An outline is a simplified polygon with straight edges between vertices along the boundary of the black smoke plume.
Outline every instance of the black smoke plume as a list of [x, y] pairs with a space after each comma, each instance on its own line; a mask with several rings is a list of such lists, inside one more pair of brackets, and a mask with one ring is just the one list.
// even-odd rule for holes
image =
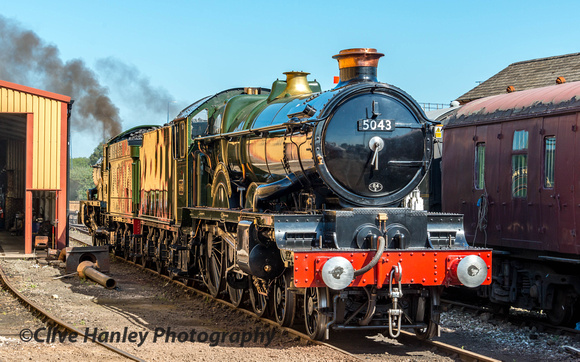
[[64, 62], [60, 57], [58, 47], [46, 43], [33, 32], [22, 28], [15, 22], [0, 16], [0, 79], [70, 96], [75, 102], [73, 109], [75, 116], [72, 125], [74, 131], [84, 131], [95, 132], [94, 126], [96, 121], [101, 125], [103, 134], [108, 137], [118, 134], [121, 130], [121, 122], [118, 109], [108, 96], [108, 89], [100, 84], [97, 75], [85, 65], [84, 61], [77, 59]]
[[[74, 59], [66, 62], [61, 59], [58, 48], [54, 45], [48, 44], [32, 31], [23, 29], [16, 21], [0, 16], [0, 79], [69, 96], [75, 100], [73, 111], [72, 130], [78, 132], [87, 131], [92, 134], [103, 134], [104, 138], [115, 136], [121, 131], [121, 121], [118, 107], [112, 102], [108, 88], [102, 85], [97, 74], [80, 59]], [[107, 82], [116, 88], [116, 92], [123, 102], [134, 107], [147, 115], [154, 124], [163, 123], [172, 103], [177, 103], [166, 89], [152, 86], [147, 78], [140, 73], [136, 67], [125, 64], [119, 60], [110, 57], [97, 61], [96, 67], [100, 74], [104, 75]], [[174, 112], [184, 102], [179, 102], [171, 107]], [[100, 124], [100, 129], [95, 129], [95, 124]]]
[[[139, 70], [134, 66], [126, 64], [112, 57], [97, 60], [95, 68], [104, 78], [108, 84], [115, 85], [115, 88], [122, 90], [119, 95], [124, 103], [140, 110], [147, 109], [149, 117], [157, 118], [157, 122], [164, 121], [164, 117], [166, 109], [170, 103], [176, 103], [168, 91], [161, 87], [156, 87], [151, 84], [148, 78], [141, 74]], [[172, 109], [176, 109], [175, 105]]]

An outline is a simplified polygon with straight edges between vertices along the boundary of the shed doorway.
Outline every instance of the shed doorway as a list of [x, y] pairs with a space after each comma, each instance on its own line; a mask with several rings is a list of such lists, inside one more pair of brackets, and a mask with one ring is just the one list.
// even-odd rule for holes
[[0, 243], [4, 253], [24, 253], [25, 195], [26, 145], [27, 114], [0, 113]]

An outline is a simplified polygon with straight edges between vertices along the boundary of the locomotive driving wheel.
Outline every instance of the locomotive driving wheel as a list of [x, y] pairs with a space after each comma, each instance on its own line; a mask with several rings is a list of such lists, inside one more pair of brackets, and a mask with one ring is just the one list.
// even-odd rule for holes
[[[237, 284], [244, 280], [244, 276], [231, 270], [235, 264], [235, 257], [236, 249], [226, 242], [227, 252], [227, 257], [226, 268], [227, 272], [226, 277], [231, 278]], [[242, 289], [233, 288], [228, 282], [227, 287], [228, 294], [231, 302], [236, 308], [240, 305], [243, 300], [245, 289], [241, 288]]]
[[268, 305], [267, 300], [268, 300], [267, 296], [259, 292], [257, 288], [261, 287], [260, 281], [256, 278], [252, 276], [249, 280], [249, 295], [252, 308], [254, 312], [258, 317], [262, 317], [266, 314]]
[[204, 254], [205, 266], [205, 272], [204, 281], [210, 293], [215, 299], [223, 289], [223, 282], [224, 266], [223, 239], [216, 237], [210, 232], [207, 237], [206, 249]]
[[326, 330], [326, 325], [328, 322], [328, 317], [322, 313], [322, 309], [328, 306], [327, 288], [322, 288], [308, 288], [305, 290], [304, 301], [304, 316], [306, 331], [309, 337], [315, 340], [319, 340], [323, 338]]
[[[204, 254], [205, 266], [204, 281], [212, 296], [216, 297], [223, 289], [225, 269], [224, 264], [225, 259], [224, 254], [225, 248], [223, 240], [211, 232], [207, 236], [206, 249]], [[226, 174], [222, 171], [220, 172], [218, 166], [218, 171], [214, 177], [214, 182], [212, 185], [212, 207], [229, 209], [229, 204], [228, 185], [225, 181], [229, 181]]]
[[295, 316], [296, 294], [290, 290], [292, 276], [287, 271], [276, 279], [275, 278], [273, 294], [273, 308], [276, 321], [279, 325], [286, 327], [293, 325]]

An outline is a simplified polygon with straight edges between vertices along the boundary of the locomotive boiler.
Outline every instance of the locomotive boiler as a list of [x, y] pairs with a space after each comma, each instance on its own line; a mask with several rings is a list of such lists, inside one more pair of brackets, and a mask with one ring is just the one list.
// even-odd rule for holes
[[[200, 280], [214, 297], [226, 296], [238, 307], [247, 295], [256, 315], [271, 314], [280, 325], [292, 326], [297, 308], [303, 308], [306, 331], [313, 340], [328, 337], [329, 329], [388, 329], [391, 336], [397, 336], [402, 328], [413, 328], [418, 336], [425, 338], [435, 335], [439, 318], [439, 298], [442, 286], [455, 285], [477, 286], [491, 282], [491, 250], [468, 247], [463, 232], [462, 215], [433, 213], [400, 207], [402, 199], [417, 187], [431, 166], [434, 128], [416, 102], [399, 88], [377, 81], [377, 64], [382, 55], [372, 48], [342, 50], [337, 56], [341, 80], [334, 89], [322, 92], [319, 83], [308, 80], [306, 72], [286, 72], [286, 79], [274, 81], [272, 88], [234, 88], [200, 100], [183, 110], [169, 125], [146, 132], [136, 141], [130, 155], [132, 182], [111, 177], [109, 170], [116, 161], [111, 155], [116, 143], [129, 141], [119, 136], [104, 146], [108, 157], [101, 166], [103, 199], [85, 201], [80, 215], [98, 239], [112, 244], [116, 252], [159, 271], [192, 282]], [[110, 191], [121, 184], [133, 184], [131, 209], [117, 210]]]

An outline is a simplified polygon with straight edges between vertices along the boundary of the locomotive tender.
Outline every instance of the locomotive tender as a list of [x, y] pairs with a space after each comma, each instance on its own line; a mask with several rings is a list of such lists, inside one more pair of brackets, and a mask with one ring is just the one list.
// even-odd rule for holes
[[270, 310], [275, 320], [283, 326], [292, 326], [297, 309], [302, 306], [307, 333], [316, 340], [328, 335], [329, 329], [388, 329], [391, 336], [398, 336], [400, 328], [413, 328], [418, 336], [428, 338], [436, 334], [439, 317], [439, 298], [442, 286], [457, 285], [477, 286], [491, 282], [491, 250], [468, 247], [463, 233], [462, 215], [430, 213], [399, 207], [401, 200], [418, 186], [431, 166], [434, 128], [416, 102], [400, 89], [376, 80], [379, 54], [375, 49], [346, 49], [333, 57], [339, 61], [340, 81], [336, 88], [322, 93], [318, 82], [308, 80], [305, 72], [288, 72], [286, 80], [276, 80], [271, 88], [234, 88], [200, 100], [183, 110], [171, 123], [162, 127], [146, 126], [134, 128], [110, 140], [104, 147], [104, 161], [95, 171], [96, 188], [90, 199], [81, 203], [80, 221], [89, 227], [96, 243], [111, 244], [116, 254], [189, 282], [201, 280], [213, 296], [227, 294], [234, 305], [239, 306], [247, 292], [254, 312], [261, 317]]

